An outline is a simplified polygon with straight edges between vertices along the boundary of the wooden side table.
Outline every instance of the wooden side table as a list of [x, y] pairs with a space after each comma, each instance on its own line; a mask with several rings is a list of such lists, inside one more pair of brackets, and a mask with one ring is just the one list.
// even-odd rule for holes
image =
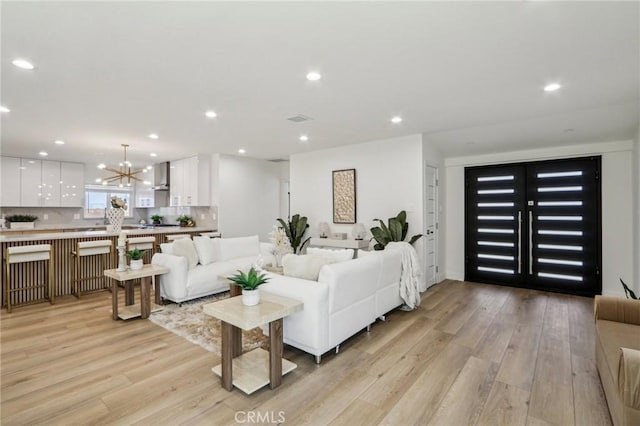
[[[272, 390], [276, 388], [282, 383], [282, 376], [296, 368], [296, 364], [282, 358], [283, 352], [283, 318], [302, 309], [303, 303], [292, 299], [271, 295], [262, 294], [260, 304], [253, 306], [244, 306], [241, 301], [241, 297], [233, 297], [204, 305], [203, 309], [205, 313], [221, 320], [222, 333], [221, 364], [212, 368], [213, 373], [221, 377], [222, 386], [229, 391], [235, 386], [247, 394], [251, 394], [269, 383]], [[268, 352], [260, 347], [242, 355], [242, 339], [241, 330], [249, 330], [269, 322], [270, 351]]]
[[[115, 269], [104, 270], [104, 275], [112, 279], [112, 319], [116, 320], [120, 318], [125, 320], [140, 316], [143, 319], [149, 318], [150, 313], [163, 309], [160, 305], [160, 293], [159, 289], [156, 285], [156, 276], [170, 272], [168, 268], [149, 264], [144, 266], [139, 270], [134, 270], [118, 271]], [[141, 279], [141, 289], [140, 306], [134, 306], [133, 291], [133, 285], [132, 281], [136, 279]], [[123, 281], [125, 288], [125, 307], [118, 313], [118, 283]], [[150, 284], [153, 283], [155, 290], [155, 303], [151, 305], [150, 298]]]

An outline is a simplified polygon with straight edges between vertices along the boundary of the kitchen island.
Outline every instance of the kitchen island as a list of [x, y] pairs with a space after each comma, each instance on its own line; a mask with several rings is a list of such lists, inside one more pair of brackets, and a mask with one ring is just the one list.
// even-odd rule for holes
[[[56, 296], [71, 295], [70, 265], [71, 252], [75, 250], [78, 242], [110, 239], [113, 244], [113, 249], [107, 265], [102, 265], [90, 258], [86, 259], [86, 273], [92, 275], [102, 275], [104, 269], [109, 269], [117, 267], [117, 252], [116, 247], [119, 233], [102, 230], [98, 231], [62, 232], [53, 232], [33, 233], [21, 235], [0, 235], [0, 251], [3, 260], [5, 256], [5, 251], [8, 247], [26, 245], [51, 244], [53, 248], [53, 258], [51, 263], [53, 271], [54, 291]], [[156, 236], [156, 244], [167, 242], [167, 235], [176, 234], [188, 234], [192, 236], [198, 236], [204, 232], [217, 231], [211, 227], [172, 227], [125, 229], [121, 231], [127, 237]], [[12, 265], [12, 275], [17, 280], [37, 280], [47, 272], [43, 262], [28, 262], [17, 265]], [[39, 292], [43, 289], [30, 289], [13, 293], [11, 303], [16, 305], [30, 302], [43, 298]], [[99, 281], [95, 283], [87, 283], [86, 290], [98, 290], [105, 287]], [[6, 284], [3, 277], [2, 288], [2, 307], [6, 304], [4, 297], [4, 288]], [[151, 258], [148, 254], [146, 262]]]

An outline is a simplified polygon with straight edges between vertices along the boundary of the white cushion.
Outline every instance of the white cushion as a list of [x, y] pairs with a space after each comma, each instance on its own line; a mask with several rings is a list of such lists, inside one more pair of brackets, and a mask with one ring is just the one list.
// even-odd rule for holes
[[283, 274], [286, 276], [306, 279], [309, 280], [317, 281], [318, 279], [320, 269], [325, 265], [329, 263], [324, 257], [312, 255], [301, 255], [287, 254], [282, 258]]
[[218, 260], [227, 260], [240, 257], [257, 256], [260, 252], [260, 245], [258, 235], [248, 237], [228, 238], [223, 238], [219, 239], [220, 256]]
[[353, 259], [354, 249], [330, 249], [310, 247], [306, 249], [308, 255], [320, 256], [324, 258], [329, 264], [336, 263]]
[[160, 246], [161, 252], [165, 254], [174, 254], [173, 247], [173, 243], [161, 243]]
[[187, 258], [188, 265], [189, 269], [194, 268], [198, 263], [198, 254], [195, 248], [193, 241], [190, 239], [183, 238], [185, 239], [178, 239], [173, 242], [173, 254], [177, 256], [182, 256]]
[[200, 264], [205, 265], [212, 263], [217, 261], [219, 257], [219, 238], [213, 239], [206, 237], [194, 237], [193, 242], [198, 255], [199, 260]]

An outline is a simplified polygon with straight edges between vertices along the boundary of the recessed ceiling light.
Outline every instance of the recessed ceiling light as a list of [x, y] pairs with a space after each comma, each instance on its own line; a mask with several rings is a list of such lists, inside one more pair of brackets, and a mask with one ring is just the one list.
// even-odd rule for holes
[[246, 152], [247, 151], [243, 148], [239, 148], [241, 149], [238, 149], [238, 153], [241, 154], [245, 154]]
[[552, 83], [545, 86], [544, 89], [545, 92], [552, 92], [557, 90], [561, 88], [562, 87], [560, 84], [556, 83]]
[[399, 116], [394, 116], [391, 120], [392, 123], [397, 124], [402, 122], [404, 120]]
[[152, 157], [156, 157], [158, 155], [155, 153], [150, 153], [151, 158]]
[[143, 181], [143, 184], [146, 185], [151, 185], [151, 182], [149, 181]]
[[48, 153], [46, 151], [42, 151], [38, 153], [40, 154], [38, 155], [43, 156], [48, 156]]
[[316, 81], [321, 79], [323, 77], [317, 72], [311, 72], [306, 75], [307, 80], [312, 81]]
[[28, 61], [23, 59], [16, 59], [12, 61], [13, 65], [20, 68], [28, 70], [32, 70], [36, 67]]
[[0, 112], [5, 113], [11, 112], [10, 111], [10, 109], [4, 106], [0, 106]]
[[95, 182], [98, 183], [102, 182], [102, 179], [101, 178], [97, 178], [96, 177]]
[[299, 139], [300, 141], [304, 142], [308, 141], [309, 137], [308, 139], [308, 136], [304, 135], [301, 135]]
[[150, 134], [147, 136], [151, 139], [159, 139], [159, 136], [157, 134], [153, 133], [151, 134]]
[[58, 145], [64, 145], [65, 143], [64, 141], [60, 140], [56, 140], [54, 143]]
[[205, 116], [209, 118], [215, 118], [217, 117], [217, 113], [213, 111], [207, 111], [206, 113], [205, 111]]
[[106, 165], [102, 163], [97, 166], [99, 169], [103, 169], [106, 168]]

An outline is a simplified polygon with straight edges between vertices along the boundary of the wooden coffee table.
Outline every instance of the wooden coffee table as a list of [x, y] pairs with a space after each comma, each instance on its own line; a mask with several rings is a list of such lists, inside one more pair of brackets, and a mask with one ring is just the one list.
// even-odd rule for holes
[[[221, 364], [212, 368], [213, 373], [221, 377], [222, 386], [229, 391], [235, 386], [247, 394], [251, 394], [269, 383], [272, 390], [282, 384], [282, 376], [296, 368], [296, 364], [282, 358], [283, 352], [283, 318], [303, 309], [303, 303], [292, 299], [262, 293], [260, 303], [254, 306], [243, 306], [241, 297], [237, 296], [204, 305], [203, 309], [205, 313], [221, 320], [222, 335]], [[250, 330], [269, 322], [270, 351], [268, 352], [260, 347], [242, 355], [242, 339], [241, 330]]]
[[[114, 321], [120, 318], [125, 320], [137, 317], [139, 316], [144, 319], [148, 318], [150, 313], [164, 309], [160, 305], [160, 292], [158, 286], [155, 284], [157, 275], [168, 273], [169, 269], [165, 267], [148, 264], [139, 270], [134, 270], [118, 271], [115, 269], [104, 270], [104, 275], [112, 279], [112, 317]], [[133, 284], [132, 280], [141, 279], [141, 294], [139, 307], [134, 305], [133, 292]], [[118, 282], [123, 282], [125, 287], [125, 307], [118, 313]], [[154, 284], [156, 303], [150, 304], [150, 283]]]

